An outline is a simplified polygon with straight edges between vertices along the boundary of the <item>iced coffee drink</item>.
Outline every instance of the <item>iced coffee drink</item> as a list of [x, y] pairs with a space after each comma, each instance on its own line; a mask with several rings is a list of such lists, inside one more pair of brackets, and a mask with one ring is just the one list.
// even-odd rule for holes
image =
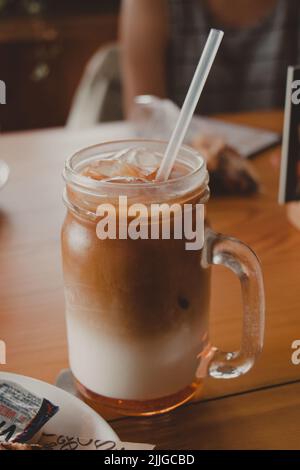
[[[78, 153], [67, 161], [64, 173], [66, 187], [64, 198], [68, 210], [62, 232], [62, 247], [70, 366], [80, 392], [92, 406], [103, 405], [127, 414], [149, 414], [169, 410], [190, 399], [202, 383], [204, 355], [209, 348], [208, 337], [208, 318], [210, 287], [210, 275], [204, 247], [187, 251], [185, 237], [176, 238], [171, 235], [169, 239], [121, 238], [118, 223], [123, 209], [119, 204], [120, 197], [126, 196], [129, 205], [139, 203], [149, 207], [154, 203], [182, 206], [189, 204], [192, 208], [205, 203], [208, 197], [208, 179], [204, 160], [195, 152], [184, 147], [168, 181], [156, 183], [155, 177], [165, 149], [163, 143], [134, 141], [110, 143], [90, 148]], [[98, 207], [104, 204], [108, 211], [116, 208], [117, 231], [112, 238], [100, 239], [97, 233], [99, 218]], [[163, 213], [158, 224], [163, 223]]]

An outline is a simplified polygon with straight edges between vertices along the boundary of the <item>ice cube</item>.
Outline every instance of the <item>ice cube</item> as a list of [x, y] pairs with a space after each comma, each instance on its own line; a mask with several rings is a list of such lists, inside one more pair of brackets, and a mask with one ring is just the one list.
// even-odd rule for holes
[[108, 178], [119, 175], [122, 165], [120, 161], [113, 159], [109, 160], [103, 159], [105, 160], [98, 160], [93, 162], [89, 165], [83, 170], [82, 175], [93, 179], [100, 180], [104, 178]]
[[127, 164], [133, 169], [137, 169], [138, 173], [143, 177], [148, 177], [156, 172], [160, 164], [161, 158], [157, 153], [151, 152], [145, 148], [141, 147], [142, 148], [137, 148], [131, 149], [123, 153], [120, 159], [122, 162]]
[[129, 178], [128, 181], [133, 182], [132, 179], [136, 182], [148, 182], [154, 180], [162, 157], [158, 154], [153, 152], [149, 152], [146, 148], [140, 147], [142, 148], [127, 148], [107, 158], [100, 159], [93, 162], [83, 170], [82, 174], [93, 179], [111, 181], [113, 178], [115, 182], [117, 178]]
[[129, 149], [118, 158], [122, 161], [140, 168], [147, 167], [155, 167], [159, 166], [160, 160], [157, 154], [149, 151], [145, 148], [139, 148]]

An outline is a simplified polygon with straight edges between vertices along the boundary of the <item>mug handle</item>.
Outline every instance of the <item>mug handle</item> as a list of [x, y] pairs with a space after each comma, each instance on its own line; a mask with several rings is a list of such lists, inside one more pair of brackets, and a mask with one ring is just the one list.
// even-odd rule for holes
[[216, 348], [211, 349], [213, 356], [208, 366], [208, 374], [215, 378], [228, 379], [238, 377], [248, 372], [252, 367], [263, 346], [265, 319], [265, 304], [263, 278], [260, 263], [255, 253], [246, 245], [239, 240], [216, 233], [208, 228], [206, 232], [206, 241], [203, 253], [203, 261], [205, 266], [214, 265], [221, 265], [227, 267], [237, 275], [240, 280], [243, 304], [243, 324], [241, 346], [240, 351], [234, 352], [223, 352]]

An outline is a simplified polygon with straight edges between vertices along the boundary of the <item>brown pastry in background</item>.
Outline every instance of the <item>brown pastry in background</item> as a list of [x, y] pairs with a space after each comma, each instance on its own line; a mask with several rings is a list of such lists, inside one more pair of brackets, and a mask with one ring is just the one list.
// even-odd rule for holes
[[212, 194], [216, 195], [227, 194], [240, 194], [249, 195], [258, 191], [259, 187], [258, 179], [250, 163], [243, 158], [235, 149], [227, 145], [223, 138], [203, 136], [196, 139], [192, 142], [192, 146], [205, 158], [210, 176], [210, 187]]

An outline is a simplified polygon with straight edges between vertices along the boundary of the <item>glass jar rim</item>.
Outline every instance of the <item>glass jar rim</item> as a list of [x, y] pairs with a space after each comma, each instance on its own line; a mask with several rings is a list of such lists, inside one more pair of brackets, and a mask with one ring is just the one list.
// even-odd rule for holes
[[[113, 147], [124, 145], [128, 146], [133, 145], [137, 147], [141, 145], [154, 145], [166, 148], [168, 143], [166, 141], [146, 139], [123, 139], [121, 140], [109, 141], [84, 148], [67, 158], [64, 168], [63, 177], [66, 184], [70, 184], [75, 187], [97, 192], [102, 189], [119, 191], [123, 188], [126, 192], [131, 191], [145, 189], [145, 183], [140, 182], [127, 184], [129, 183], [96, 180], [82, 175], [78, 172], [74, 166], [74, 160], [82, 158], [92, 158], [105, 151], [111, 151]], [[185, 145], [181, 147], [177, 161], [182, 163], [183, 155], [191, 157], [198, 163], [196, 167], [186, 174], [166, 181], [151, 182], [151, 184], [147, 185], [147, 190], [156, 189], [164, 189], [183, 182], [190, 178], [196, 177], [197, 173], [199, 178], [198, 185], [199, 187], [204, 184], [207, 179], [207, 170], [205, 161], [201, 155], [194, 149]]]

